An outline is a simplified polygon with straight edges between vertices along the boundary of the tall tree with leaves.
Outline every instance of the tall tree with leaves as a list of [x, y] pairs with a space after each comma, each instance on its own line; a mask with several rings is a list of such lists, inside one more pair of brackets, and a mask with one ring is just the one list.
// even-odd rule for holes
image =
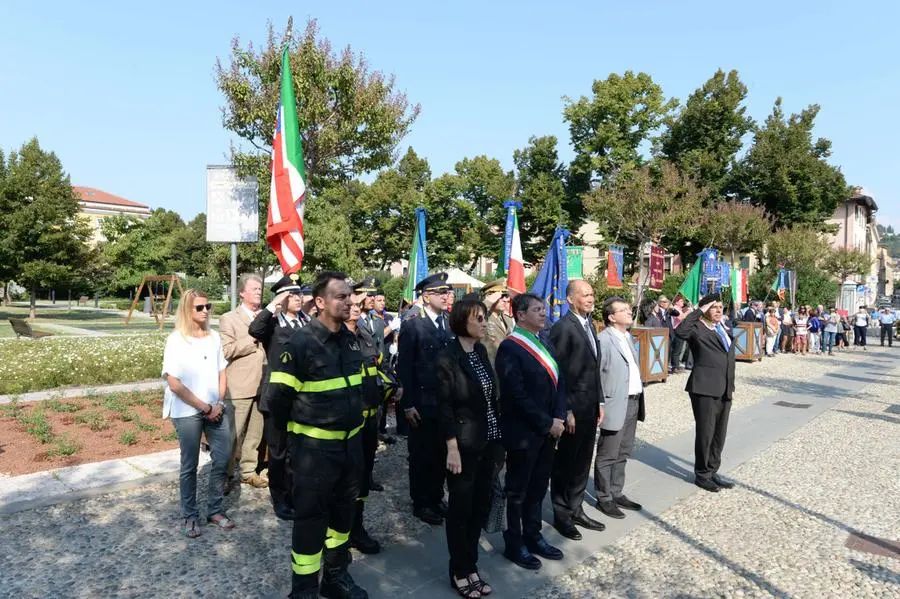
[[763, 207], [737, 201], [721, 202], [713, 208], [703, 211], [698, 237], [705, 246], [718, 248], [729, 254], [732, 266], [736, 266], [736, 254], [754, 252], [762, 248], [771, 235], [772, 220]]
[[[329, 187], [348, 183], [353, 177], [387, 167], [393, 163], [397, 146], [419, 114], [419, 105], [410, 105], [405, 95], [396, 90], [394, 78], [370, 69], [366, 60], [348, 47], [336, 54], [327, 38], [321, 38], [316, 21], [309, 21], [303, 34], [296, 34], [290, 18], [284, 30], [277, 34], [270, 22], [266, 44], [259, 51], [251, 44], [244, 48], [237, 38], [233, 41], [230, 62], [227, 67], [218, 59], [216, 67], [217, 85], [224, 96], [223, 125], [248, 144], [232, 148], [232, 161], [241, 176], [254, 175], [259, 180], [260, 230], [265, 231], [270, 185], [270, 159], [275, 117], [279, 99], [282, 48], [288, 45], [302, 140], [309, 193], [307, 210], [315, 210], [316, 196]], [[319, 237], [334, 240], [334, 236], [348, 234], [354, 225], [344, 213], [332, 213], [325, 219], [310, 219], [309, 228], [326, 225], [333, 228]], [[262, 266], [272, 267], [278, 263], [261, 236], [254, 248], [241, 248], [241, 253]], [[325, 256], [306, 256], [323, 267], [337, 267]], [[343, 246], [354, 243], [352, 237], [339, 241]], [[308, 228], [306, 232], [314, 238], [318, 235]]]
[[91, 227], [79, 214], [78, 198], [72, 188], [69, 177], [55, 153], [46, 151], [41, 148], [37, 138], [32, 138], [17, 151], [12, 152], [0, 168], [0, 279], [13, 279], [31, 291], [30, 316], [34, 319], [36, 311], [36, 293], [39, 288], [68, 285], [82, 277], [95, 260], [94, 253], [88, 243], [91, 237]]
[[[696, 233], [702, 209], [702, 200], [706, 195], [706, 191], [680, 172], [674, 165], [662, 159], [618, 176], [612, 185], [597, 187], [585, 197], [585, 206], [590, 217], [599, 223], [610, 239], [627, 243], [639, 253], [646, 243], [663, 244], [666, 240], [675, 236], [686, 237]], [[640, 302], [647, 275], [643, 260], [639, 259], [638, 287], [636, 305]]]
[[[823, 261], [822, 265], [825, 271], [837, 278], [840, 284], [847, 283], [851, 276], [856, 276], [861, 277], [868, 273], [872, 265], [872, 260], [868, 255], [861, 251], [854, 248], [838, 248], [830, 251]], [[838, 303], [841, 298], [838, 296]]]
[[730, 190], [741, 198], [763, 207], [772, 215], [779, 226], [809, 225], [820, 228], [826, 218], [831, 217], [838, 205], [850, 196], [850, 190], [839, 168], [826, 162], [831, 154], [831, 142], [824, 138], [813, 139], [814, 120], [819, 110], [819, 105], [812, 105], [797, 114], [785, 117], [779, 97], [763, 127], [757, 130], [752, 147], [738, 164]]
[[506, 211], [502, 204], [512, 196], [515, 188], [515, 180], [513, 172], [504, 170], [498, 160], [482, 155], [472, 158], [464, 158], [455, 165], [457, 188], [457, 200], [462, 204], [461, 209], [472, 212], [473, 218], [468, 228], [462, 231], [463, 246], [470, 256], [459, 264], [466, 264], [469, 270], [473, 269], [479, 258], [483, 256], [499, 256], [502, 243], [502, 234], [497, 235], [497, 231], [502, 231], [505, 221]]
[[752, 130], [755, 121], [746, 114], [745, 100], [747, 95], [747, 88], [740, 80], [736, 69], [726, 73], [718, 69], [714, 75], [690, 95], [682, 109], [667, 120], [668, 127], [657, 140], [658, 153], [678, 165], [681, 170], [694, 178], [708, 189], [713, 197], [718, 196], [724, 187], [737, 152], [741, 149], [743, 136]]
[[595, 80], [592, 86], [593, 98], [583, 96], [576, 101], [565, 97], [564, 120], [568, 123], [571, 139], [576, 155], [571, 167], [575, 181], [579, 182], [581, 189], [573, 189], [572, 192], [587, 192], [591, 183], [609, 184], [618, 173], [634, 169], [644, 163], [640, 148], [663, 123], [678, 103], [674, 98], [666, 100], [661, 87], [652, 80], [651, 76], [643, 72], [635, 74], [630, 70], [621, 75], [613, 73], [606, 80]]
[[555, 136], [530, 137], [528, 146], [514, 152], [513, 157], [516, 169], [516, 198], [523, 204], [518, 217], [522, 242], [523, 255], [526, 262], [533, 263], [542, 258], [547, 249], [557, 225], [562, 225], [574, 229], [581, 223], [581, 201], [571, 202], [566, 190], [567, 168], [559, 161]]

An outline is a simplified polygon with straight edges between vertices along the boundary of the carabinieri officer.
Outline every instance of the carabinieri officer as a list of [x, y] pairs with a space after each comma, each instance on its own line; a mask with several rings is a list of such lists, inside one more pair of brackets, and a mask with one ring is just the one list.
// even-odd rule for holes
[[[272, 404], [289, 403], [288, 442], [293, 473], [293, 496], [295, 516], [292, 533], [292, 599], [314, 599], [320, 595], [333, 599], [368, 599], [368, 593], [357, 585], [348, 572], [351, 557], [348, 540], [354, 518], [363, 469], [363, 452], [360, 432], [363, 426], [362, 356], [357, 338], [343, 325], [350, 315], [352, 293], [345, 274], [334, 272], [322, 272], [311, 289], [319, 317], [290, 337], [272, 370], [269, 388]], [[321, 586], [318, 579], [324, 556], [324, 570]]]

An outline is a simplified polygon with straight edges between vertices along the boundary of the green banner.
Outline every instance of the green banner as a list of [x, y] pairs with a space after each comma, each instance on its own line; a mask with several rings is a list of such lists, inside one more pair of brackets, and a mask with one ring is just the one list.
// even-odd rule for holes
[[583, 279], [583, 246], [567, 246], [567, 275], [568, 279]]

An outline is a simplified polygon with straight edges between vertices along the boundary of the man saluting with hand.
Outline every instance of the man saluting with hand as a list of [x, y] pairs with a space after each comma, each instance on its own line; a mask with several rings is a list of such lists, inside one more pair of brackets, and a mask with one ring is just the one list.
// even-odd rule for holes
[[735, 351], [731, 330], [724, 324], [723, 305], [720, 294], [715, 293], [706, 296], [699, 301], [697, 310], [690, 313], [675, 330], [675, 335], [688, 343], [694, 359], [694, 368], [687, 382], [685, 390], [689, 393], [696, 425], [695, 442], [695, 484], [702, 489], [716, 493], [722, 488], [731, 488], [735, 485], [718, 476], [734, 389], [735, 363]]

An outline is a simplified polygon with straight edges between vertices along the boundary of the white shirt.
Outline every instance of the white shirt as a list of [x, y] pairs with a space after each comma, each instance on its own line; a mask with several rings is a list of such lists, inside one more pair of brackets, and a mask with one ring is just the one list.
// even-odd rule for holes
[[854, 315], [855, 317], [855, 326], [862, 327], [867, 326], [869, 322], [869, 315], [866, 313], [859, 313], [859, 312]]
[[609, 330], [618, 341], [623, 354], [624, 354], [628, 363], [629, 379], [629, 383], [628, 392], [629, 396], [640, 394], [643, 390], [643, 384], [640, 379], [640, 372], [639, 367], [634, 358], [633, 347], [631, 344], [631, 337], [629, 333], [623, 333], [614, 327], [610, 326]]
[[586, 328], [586, 331], [590, 337], [592, 337], [591, 341], [592, 345], [592, 350], [595, 356], [597, 348], [596, 334], [594, 333], [594, 329], [590, 320], [588, 317], [584, 317], [577, 313], [573, 312], [578, 319], [583, 329]]
[[[219, 396], [219, 373], [225, 369], [227, 365], [218, 333], [210, 330], [207, 336], [202, 338], [186, 337], [176, 330], [168, 336], [164, 350], [162, 376], [170, 375], [179, 379], [198, 399], [212, 405], [223, 401]], [[196, 415], [200, 411], [181, 400], [167, 385], [164, 393], [163, 418], [178, 418]]]
[[435, 327], [438, 328], [438, 319], [440, 316], [440, 314], [436, 314], [430, 307], [425, 307], [424, 310], [425, 314], [429, 317]]

